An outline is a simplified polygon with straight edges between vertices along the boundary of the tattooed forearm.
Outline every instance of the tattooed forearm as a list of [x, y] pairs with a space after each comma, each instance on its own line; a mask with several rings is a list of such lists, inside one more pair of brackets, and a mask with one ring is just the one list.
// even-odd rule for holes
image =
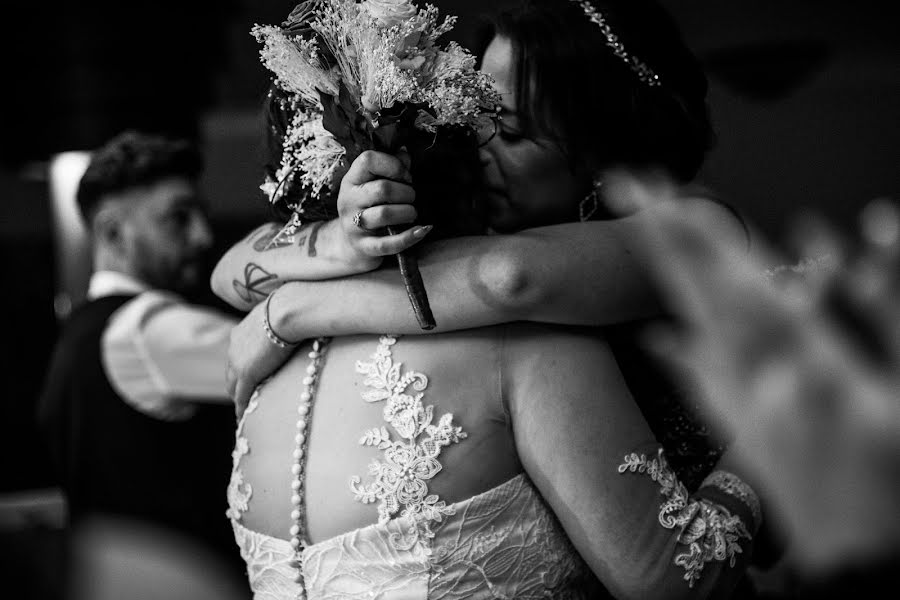
[[233, 280], [233, 287], [236, 292], [243, 301], [249, 303], [253, 303], [263, 298], [270, 292], [276, 288], [278, 278], [277, 274], [268, 272], [260, 266], [254, 263], [249, 263], [245, 266], [244, 273], [244, 281]]
[[258, 232], [254, 232], [247, 241], [253, 241], [252, 247], [254, 251], [261, 252], [295, 245], [301, 248], [310, 240], [309, 256], [313, 257], [317, 256], [315, 246], [319, 229], [323, 225], [323, 221], [305, 225], [298, 228], [282, 227], [272, 224]]
[[253, 242], [253, 251], [260, 252], [285, 247], [293, 244], [295, 239], [295, 234], [290, 233], [285, 228], [281, 227], [276, 224], [271, 224], [257, 236]]
[[319, 229], [323, 226], [324, 222], [319, 221], [312, 224], [309, 235], [308, 257], [317, 257], [317, 251], [316, 246]]

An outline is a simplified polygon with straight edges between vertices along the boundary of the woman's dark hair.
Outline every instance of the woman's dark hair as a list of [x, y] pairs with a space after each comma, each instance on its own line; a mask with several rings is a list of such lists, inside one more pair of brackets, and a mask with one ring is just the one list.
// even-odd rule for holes
[[95, 151], [85, 172], [80, 181], [76, 197], [81, 212], [85, 221], [90, 221], [103, 198], [109, 194], [153, 183], [167, 177], [177, 176], [193, 180], [198, 177], [203, 167], [202, 155], [193, 143], [182, 139], [173, 139], [131, 131], [126, 131], [113, 138], [102, 147]]
[[714, 138], [706, 102], [707, 81], [701, 66], [685, 44], [672, 18], [653, 0], [593, 0], [592, 5], [600, 12], [629, 54], [637, 57], [658, 75], [662, 85], [651, 87], [641, 81], [625, 62], [614, 54], [599, 26], [590, 20], [578, 3], [562, 0], [530, 0], [500, 14], [480, 35], [478, 51], [481, 56], [495, 35], [512, 40], [517, 82], [516, 103], [525, 134], [552, 138], [571, 158], [573, 165], [593, 170], [607, 166], [663, 167], [679, 180], [688, 181], [696, 175]]

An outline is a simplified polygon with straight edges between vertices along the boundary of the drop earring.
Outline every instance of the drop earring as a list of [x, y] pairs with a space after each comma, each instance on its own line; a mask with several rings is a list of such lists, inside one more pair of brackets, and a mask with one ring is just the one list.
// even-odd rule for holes
[[600, 179], [594, 180], [592, 188], [588, 195], [579, 203], [579, 220], [583, 222], [588, 220], [595, 214], [599, 207], [599, 194], [604, 182]]

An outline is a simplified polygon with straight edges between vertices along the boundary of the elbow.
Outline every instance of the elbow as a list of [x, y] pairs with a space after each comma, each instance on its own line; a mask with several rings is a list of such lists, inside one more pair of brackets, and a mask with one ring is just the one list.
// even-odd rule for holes
[[209, 284], [211, 290], [217, 297], [231, 306], [239, 310], [247, 310], [248, 306], [234, 293], [233, 289], [232, 279], [229, 275], [226, 257], [222, 257], [216, 265], [210, 276]]
[[222, 260], [220, 260], [216, 265], [211, 274], [210, 277], [209, 283], [211, 291], [219, 298], [225, 301], [229, 301], [224, 292]]
[[482, 279], [488, 291], [491, 303], [498, 305], [513, 316], [524, 319], [532, 313], [534, 308], [540, 305], [543, 294], [533, 273], [524, 260], [516, 256], [505, 256], [497, 260], [489, 260], [482, 272]]

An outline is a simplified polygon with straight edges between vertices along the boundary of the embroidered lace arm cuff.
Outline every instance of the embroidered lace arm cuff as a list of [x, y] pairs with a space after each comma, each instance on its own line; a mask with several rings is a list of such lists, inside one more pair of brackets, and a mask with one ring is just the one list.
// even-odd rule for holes
[[[758, 501], [750, 488], [735, 476], [725, 472], [718, 472], [709, 477], [695, 497], [691, 497], [668, 464], [661, 447], [654, 458], [644, 454], [630, 453], [624, 457], [624, 462], [618, 468], [619, 474], [640, 473], [647, 475], [661, 487], [660, 492], [665, 498], [660, 507], [658, 518], [664, 528], [678, 530], [678, 544], [686, 547], [675, 555], [674, 564], [683, 568], [685, 572], [683, 577], [691, 588], [699, 578], [706, 564], [713, 561], [722, 562], [727, 560], [731, 567], [735, 566], [738, 554], [744, 553], [739, 541], [744, 540], [748, 542], [753, 538], [743, 519], [721, 504], [704, 497], [709, 490], [716, 490], [727, 504], [747, 507], [752, 515], [754, 501], [758, 512]], [[733, 501], [741, 498], [739, 494], [747, 494], [747, 500]]]

